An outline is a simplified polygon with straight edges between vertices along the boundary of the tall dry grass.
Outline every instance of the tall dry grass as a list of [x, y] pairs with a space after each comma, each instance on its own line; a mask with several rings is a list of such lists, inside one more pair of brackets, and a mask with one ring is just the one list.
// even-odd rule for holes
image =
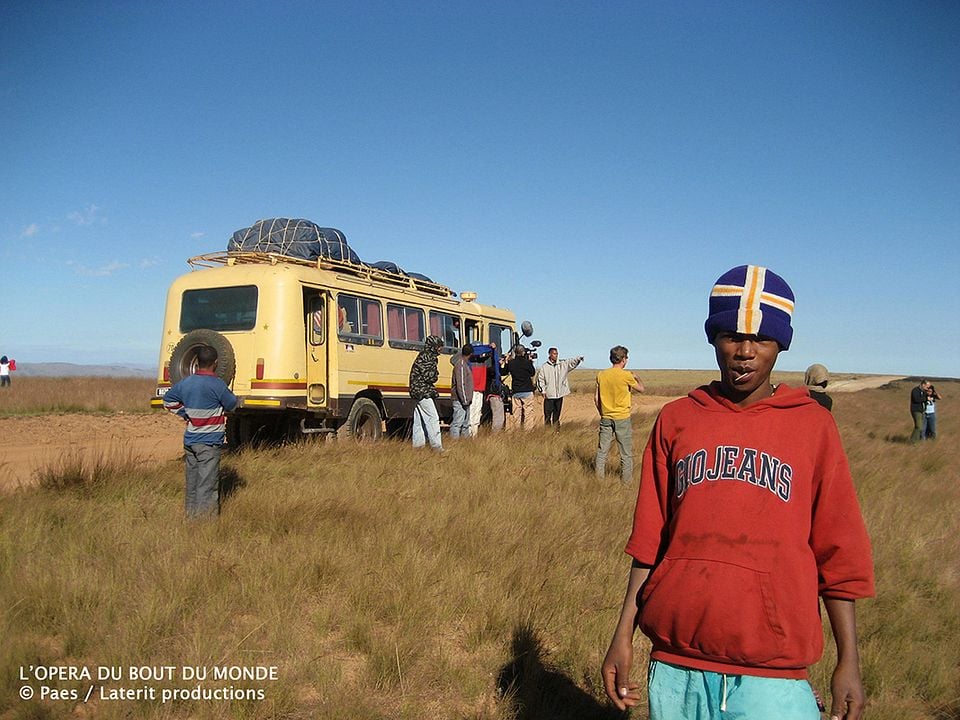
[[[230, 492], [218, 521], [189, 524], [182, 519], [182, 469], [179, 463], [119, 473], [107, 482], [23, 490], [0, 501], [0, 717], [307, 718], [605, 719], [618, 717], [603, 700], [598, 671], [619, 609], [629, 563], [623, 552], [636, 488], [621, 488], [615, 475], [599, 483], [590, 469], [596, 440], [595, 427], [568, 425], [562, 434], [494, 435], [451, 444], [443, 457], [394, 441], [365, 446], [322, 442], [239, 453], [224, 459], [224, 476]], [[938, 443], [909, 446], [908, 385], [835, 396], [835, 414], [844, 436], [875, 551], [879, 597], [858, 604], [863, 666], [873, 720], [956, 718], [960, 712], [960, 575], [958, 462], [960, 425], [949, 412], [951, 397], [960, 396], [960, 383], [937, 383], [944, 396]], [[278, 681], [228, 683], [264, 689], [264, 701], [220, 702], [25, 702], [17, 699], [19, 667], [31, 665], [278, 665]], [[829, 686], [830, 654], [813, 669], [813, 682], [824, 692]], [[635, 442], [641, 445], [653, 419], [636, 418]], [[638, 677], [642, 678], [645, 642], [637, 638]]]
[[60, 378], [34, 377], [22, 378], [15, 377], [10, 387], [0, 389], [0, 416], [37, 415], [56, 413], [89, 412], [101, 413], [110, 412], [128, 412], [144, 413], [150, 411], [149, 403], [157, 385], [153, 379], [135, 378], [69, 377]]
[[938, 440], [914, 445], [908, 443], [912, 425], [909, 413], [909, 393], [916, 380], [893, 383], [875, 391], [834, 395], [834, 411], [844, 440], [873, 544], [878, 598], [860, 604], [859, 620], [864, 670], [872, 697], [870, 718], [934, 718], [941, 720], [960, 718], [960, 497], [960, 445], [956, 406], [960, 393], [960, 382], [936, 382], [946, 399], [938, 405]]

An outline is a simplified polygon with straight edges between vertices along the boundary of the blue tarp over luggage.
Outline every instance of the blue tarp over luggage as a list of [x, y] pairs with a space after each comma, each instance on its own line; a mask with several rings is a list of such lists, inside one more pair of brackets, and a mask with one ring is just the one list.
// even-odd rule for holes
[[309, 260], [324, 258], [349, 262], [355, 264], [361, 264], [360, 258], [348, 244], [343, 233], [337, 229], [320, 227], [315, 223], [302, 219], [274, 218], [258, 221], [250, 227], [239, 230], [233, 234], [227, 245], [227, 251], [242, 251], [274, 253]]
[[429, 277], [419, 273], [409, 272], [400, 267], [395, 263], [391, 261], [378, 261], [371, 264], [371, 267], [393, 274], [410, 277], [416, 280], [420, 280], [428, 282], [435, 282]]
[[388, 273], [432, 283], [432, 279], [420, 273], [408, 272], [391, 261], [381, 261], [367, 265], [349, 245], [343, 233], [338, 229], [321, 227], [311, 221], [303, 219], [273, 218], [258, 221], [250, 227], [236, 231], [228, 241], [227, 251], [237, 251], [271, 253], [312, 261], [322, 258], [345, 261], [354, 265], [375, 268]]

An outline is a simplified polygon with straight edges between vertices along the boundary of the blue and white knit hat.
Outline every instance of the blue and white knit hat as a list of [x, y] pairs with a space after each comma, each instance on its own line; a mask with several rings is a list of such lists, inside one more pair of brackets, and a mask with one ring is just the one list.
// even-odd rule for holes
[[794, 308], [794, 295], [788, 284], [778, 275], [764, 267], [752, 265], [743, 265], [734, 268], [721, 275], [713, 286], [709, 299], [709, 315], [704, 326], [708, 340], [711, 344], [720, 331], [763, 336], [777, 340], [781, 350], [788, 350], [792, 337], [791, 319]]

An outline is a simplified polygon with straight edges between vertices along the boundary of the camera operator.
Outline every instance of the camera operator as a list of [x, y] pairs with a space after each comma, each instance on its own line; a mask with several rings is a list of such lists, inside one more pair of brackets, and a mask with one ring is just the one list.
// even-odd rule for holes
[[536, 410], [534, 406], [534, 379], [536, 375], [536, 370], [526, 348], [518, 343], [514, 349], [503, 373], [511, 376], [512, 402], [512, 411], [507, 418], [507, 430], [513, 430], [519, 427], [529, 430], [539, 424], [538, 420], [542, 417]]

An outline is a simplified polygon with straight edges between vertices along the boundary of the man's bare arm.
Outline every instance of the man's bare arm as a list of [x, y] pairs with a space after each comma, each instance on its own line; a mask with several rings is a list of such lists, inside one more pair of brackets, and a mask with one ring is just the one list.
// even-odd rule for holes
[[838, 660], [831, 681], [832, 704], [830, 710], [831, 720], [860, 720], [864, 710], [866, 698], [860, 672], [854, 601], [831, 598], [823, 598], [836, 644]]

